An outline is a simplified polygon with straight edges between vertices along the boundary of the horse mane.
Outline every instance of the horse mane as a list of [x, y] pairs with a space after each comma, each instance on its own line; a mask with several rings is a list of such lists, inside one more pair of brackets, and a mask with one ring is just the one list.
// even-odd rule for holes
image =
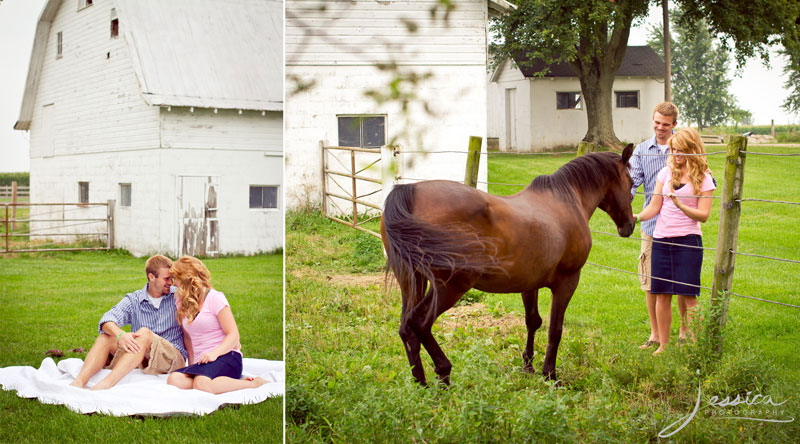
[[527, 187], [531, 190], [547, 190], [564, 199], [570, 199], [574, 196], [574, 192], [580, 189], [597, 189], [605, 185], [609, 177], [618, 177], [617, 163], [621, 157], [618, 153], [607, 152], [591, 153], [574, 159], [561, 167], [553, 174], [537, 176]]

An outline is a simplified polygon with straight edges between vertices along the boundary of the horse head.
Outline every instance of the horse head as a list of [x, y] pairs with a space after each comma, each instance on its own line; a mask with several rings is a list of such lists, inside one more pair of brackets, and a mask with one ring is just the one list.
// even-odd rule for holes
[[619, 235], [623, 237], [628, 237], [633, 233], [635, 225], [631, 204], [631, 190], [633, 182], [628, 171], [628, 163], [633, 151], [633, 144], [628, 144], [622, 153], [621, 157], [617, 163], [617, 177], [608, 181], [608, 187], [605, 195], [599, 205], [599, 208], [608, 213], [616, 225]]

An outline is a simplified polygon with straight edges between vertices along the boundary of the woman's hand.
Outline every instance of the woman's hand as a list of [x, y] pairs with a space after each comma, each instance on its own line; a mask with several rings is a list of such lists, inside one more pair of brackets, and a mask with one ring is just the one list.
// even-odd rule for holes
[[220, 356], [212, 351], [204, 353], [204, 354], [199, 358], [197, 362], [203, 364], [215, 361], [215, 360]]

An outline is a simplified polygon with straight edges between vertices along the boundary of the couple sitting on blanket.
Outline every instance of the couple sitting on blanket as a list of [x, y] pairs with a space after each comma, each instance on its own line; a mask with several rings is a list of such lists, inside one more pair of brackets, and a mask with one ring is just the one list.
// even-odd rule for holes
[[[238, 330], [230, 307], [223, 293], [213, 289], [210, 283], [210, 273], [201, 261], [193, 257], [185, 256], [174, 263], [166, 256], [156, 255], [146, 261], [147, 283], [143, 289], [128, 294], [100, 319], [100, 334], [88, 353], [81, 371], [71, 385], [80, 388], [85, 387], [90, 378], [102, 368], [112, 369], [111, 373], [93, 386], [92, 390], [110, 389], [134, 368], [141, 368], [145, 374], [169, 374], [167, 383], [183, 389], [193, 388], [216, 394], [263, 385], [266, 381], [261, 377], [241, 379], [242, 357]], [[125, 332], [120, 327], [129, 324], [133, 332]], [[172, 290], [173, 278], [178, 288], [177, 295]], [[190, 366], [186, 366], [187, 356]]]

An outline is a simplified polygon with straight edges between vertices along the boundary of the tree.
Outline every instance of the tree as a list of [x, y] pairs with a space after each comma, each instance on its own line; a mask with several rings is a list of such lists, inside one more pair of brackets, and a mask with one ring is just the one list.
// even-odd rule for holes
[[[587, 112], [588, 129], [583, 141], [620, 148], [620, 143], [613, 131], [611, 100], [612, 87], [615, 73], [623, 60], [632, 22], [647, 15], [649, 3], [661, 3], [643, 0], [518, 0], [516, 9], [494, 21], [491, 29], [501, 36], [492, 46], [495, 63], [524, 53], [529, 60], [539, 58], [549, 64], [560, 61], [569, 62], [579, 79]], [[761, 0], [757, 2], [743, 2], [735, 0], [674, 0], [684, 12], [680, 20], [687, 26], [706, 18], [711, 33], [719, 37], [723, 48], [733, 48], [740, 67], [747, 58], [757, 55], [768, 60], [768, 47], [773, 44], [798, 41], [800, 34], [795, 23], [800, 14], [800, 3], [796, 0]]]
[[564, 61], [568, 62], [578, 77], [588, 120], [588, 129], [583, 141], [611, 147], [621, 147], [613, 129], [611, 92], [616, 72], [623, 60], [633, 19], [647, 16], [649, 0], [610, 1], [606, 0], [519, 0], [517, 8], [495, 20], [491, 28], [502, 37], [502, 41], [493, 43], [491, 48], [495, 62], [522, 54], [530, 61], [541, 59], [547, 64]]
[[783, 109], [790, 113], [796, 114], [800, 114], [800, 51], [793, 51], [785, 48], [782, 52], [787, 57], [788, 61], [783, 69], [783, 73], [788, 76], [784, 86], [789, 93], [782, 106]]
[[[732, 118], [731, 114], [736, 108], [735, 98], [728, 92], [732, 80], [727, 76], [729, 59], [729, 51], [722, 46], [714, 43], [704, 19], [687, 25], [680, 22], [681, 14], [679, 10], [675, 16], [679, 19], [673, 28], [677, 37], [671, 44], [672, 54], [673, 101], [681, 112], [681, 120], [696, 123], [699, 129], [710, 126], [722, 124]], [[656, 29], [649, 34], [648, 44], [659, 54], [663, 53], [663, 34]]]
[[735, 107], [730, 113], [730, 119], [734, 124], [737, 129], [739, 124], [748, 125], [753, 125], [753, 117], [751, 112], [737, 107]]

